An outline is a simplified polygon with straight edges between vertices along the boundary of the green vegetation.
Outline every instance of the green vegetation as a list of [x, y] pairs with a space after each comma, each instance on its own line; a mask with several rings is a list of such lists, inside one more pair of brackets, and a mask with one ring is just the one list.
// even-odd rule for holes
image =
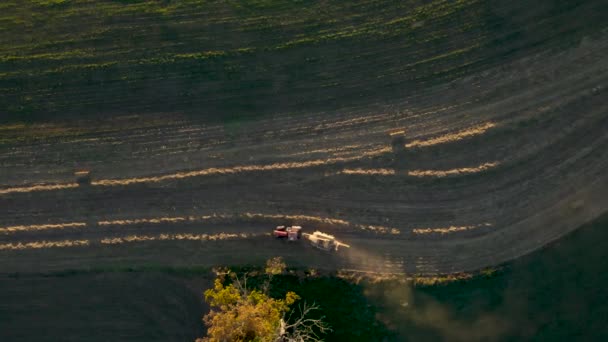
[[[267, 265], [263, 276], [251, 273], [238, 274], [232, 271], [226, 271], [218, 272], [218, 276], [214, 282], [214, 287], [206, 290], [204, 294], [206, 301], [211, 305], [211, 310], [203, 319], [208, 328], [207, 337], [197, 340], [202, 342], [247, 341], [272, 342], [284, 339], [296, 341], [316, 341], [321, 339], [325, 332], [330, 330], [321, 318], [310, 317], [310, 313], [319, 309], [317, 305], [304, 304], [299, 307], [299, 312], [291, 306], [301, 298], [292, 291], [286, 291], [283, 299], [278, 299], [268, 296], [273, 277], [282, 274], [287, 268], [281, 257], [276, 257], [267, 261]], [[255, 281], [263, 277], [261, 286], [249, 286], [247, 281], [250, 276], [256, 276]]]
[[223, 280], [218, 278], [215, 282], [214, 288], [205, 291], [205, 298], [210, 304], [212, 308], [211, 312], [205, 316], [204, 320], [208, 327], [208, 337], [200, 341], [218, 342], [225, 341], [274, 341], [278, 338], [283, 317], [290, 310], [289, 306], [293, 304], [299, 297], [293, 292], [287, 292], [285, 299], [275, 299], [256, 289], [239, 288], [234, 284], [223, 286]]
[[574, 1], [542, 0], [531, 6], [525, 1], [436, 0], [432, 1], [408, 0], [341, 1], [235, 0], [6, 0], [0, 6], [0, 121], [39, 121], [135, 113], [140, 114], [166, 112], [184, 113], [205, 119], [231, 120], [254, 117], [278, 111], [296, 112], [391, 100], [409, 92], [494, 65], [506, 57], [530, 53], [531, 49], [558, 47], [607, 26], [603, 16], [608, 7], [604, 1]]

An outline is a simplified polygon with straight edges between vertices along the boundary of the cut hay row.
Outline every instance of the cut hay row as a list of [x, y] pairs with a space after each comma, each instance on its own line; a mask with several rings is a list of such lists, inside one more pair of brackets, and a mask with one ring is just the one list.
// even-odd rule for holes
[[499, 162], [488, 162], [475, 167], [459, 168], [447, 170], [416, 170], [408, 171], [408, 176], [419, 177], [443, 177], [457, 175], [479, 173], [495, 167], [499, 165]]
[[312, 160], [301, 162], [292, 162], [276, 163], [264, 165], [248, 165], [225, 168], [209, 168], [200, 170], [185, 172], [180, 172], [152, 177], [138, 177], [123, 179], [107, 179], [92, 182], [91, 185], [96, 186], [111, 186], [126, 185], [142, 183], [156, 183], [171, 180], [176, 180], [202, 176], [224, 174], [236, 174], [248, 172], [285, 170], [292, 169], [301, 169], [352, 161], [389, 152], [392, 150], [387, 147], [365, 152], [357, 156], [349, 157], [337, 157], [333, 158]]
[[24, 243], [20, 242], [16, 243], [10, 243], [0, 244], [0, 250], [14, 250], [35, 249], [58, 248], [74, 247], [87, 246], [90, 244], [90, 240], [64, 240], [62, 241], [37, 241]]
[[483, 124], [468, 128], [457, 132], [444, 135], [434, 138], [426, 140], [415, 140], [405, 145], [406, 148], [423, 147], [433, 146], [435, 145], [454, 142], [457, 141], [474, 136], [483, 134], [490, 129], [496, 127], [496, 123], [492, 122], [488, 122]]
[[82, 228], [86, 227], [86, 223], [82, 222], [73, 222], [71, 223], [52, 224], [32, 225], [21, 225], [4, 227], [0, 227], [0, 233], [10, 233], [24, 231], [30, 231], [51, 230], [55, 229], [78, 228]]
[[390, 114], [378, 114], [374, 115], [359, 117], [341, 121], [335, 121], [327, 123], [323, 123], [311, 128], [313, 130], [327, 129], [334, 128], [343, 128], [345, 127], [371, 123], [375, 122], [379, 122], [390, 118]]
[[107, 245], [121, 244], [138, 242], [153, 241], [171, 241], [175, 240], [202, 241], [214, 241], [225, 240], [244, 239], [262, 236], [269, 236], [269, 233], [258, 234], [252, 233], [242, 233], [238, 234], [232, 233], [220, 233], [218, 234], [171, 234], [149, 235], [131, 235], [123, 237], [111, 238], [105, 238], [100, 240], [100, 243]]
[[96, 223], [100, 226], [118, 226], [125, 225], [148, 224], [174, 223], [180, 222], [184, 222], [188, 221], [192, 222], [201, 221], [193, 217], [160, 217], [158, 218], [148, 218], [128, 220], [123, 220], [99, 221]]
[[10, 188], [0, 189], [0, 195], [14, 193], [24, 193], [42, 191], [47, 191], [60, 190], [76, 188], [79, 186], [77, 183], [66, 183], [64, 184], [55, 184], [41, 185], [37, 185], [26, 187], [14, 187]]
[[[173, 180], [212, 175], [234, 174], [259, 171], [269, 171], [295, 169], [300, 169], [356, 160], [365, 157], [376, 155], [390, 151], [390, 149], [379, 149], [373, 151], [367, 152], [360, 156], [345, 158], [334, 158], [313, 160], [302, 162], [293, 162], [277, 163], [265, 165], [248, 165], [225, 168], [210, 168], [192, 171], [172, 173], [160, 176], [148, 177], [139, 177], [120, 179], [101, 179], [90, 183], [94, 186], [115, 186], [145, 183], [156, 183]], [[43, 191], [61, 190], [75, 188], [79, 186], [77, 183], [60, 184], [38, 185], [26, 187], [17, 187], [1, 189], [0, 194], [21, 193]]]
[[485, 222], [481, 224], [462, 226], [454, 226], [439, 228], [416, 228], [412, 230], [413, 233], [422, 235], [427, 234], [438, 234], [442, 235], [465, 231], [472, 230], [484, 227], [491, 227], [493, 224]]
[[350, 175], [381, 175], [385, 176], [390, 175], [395, 175], [396, 171], [393, 169], [367, 169], [358, 168], [354, 169], [345, 169], [340, 172], [340, 173]]
[[[138, 177], [122, 179], [103, 179], [90, 183], [95, 186], [110, 186], [127, 185], [143, 183], [156, 183], [171, 180], [175, 180], [193, 177], [222, 174], [234, 174], [246, 172], [299, 169], [324, 165], [353, 161], [389, 153], [393, 150], [389, 147], [380, 147], [363, 152], [347, 156], [338, 156], [323, 160], [319, 159], [300, 162], [287, 162], [262, 165], [248, 165], [223, 168], [211, 168], [185, 172], [180, 172], [152, 177]], [[406, 144], [406, 147], [421, 147], [456, 141], [472, 136], [481, 134], [497, 125], [493, 121], [458, 132], [423, 141], [419, 140]], [[408, 172], [409, 176], [422, 177], [432, 176], [441, 177], [457, 174], [479, 172], [497, 165], [496, 163], [487, 163], [475, 168], [464, 168], [444, 171], [422, 170], [416, 170]], [[22, 193], [71, 189], [80, 186], [76, 183], [37, 185], [26, 187], [17, 187], [0, 189], [0, 195], [14, 193]], [[343, 170], [344, 174], [392, 175], [394, 171], [386, 169], [372, 170], [365, 171], [361, 169], [350, 170]], [[323, 152], [336, 152], [347, 151], [360, 145], [351, 145], [340, 148], [316, 150], [309, 152], [300, 152], [300, 154]], [[344, 123], [351, 121], [359, 122], [364, 118], [357, 118], [345, 121]]]
[[[499, 165], [499, 162], [488, 162], [475, 167], [469, 167], [444, 170], [415, 170], [403, 172], [403, 175], [407, 175], [413, 177], [444, 177], [448, 176], [470, 174], [482, 172], [495, 167]], [[373, 169], [356, 168], [354, 169], [344, 169], [337, 174], [353, 175], [384, 176], [389, 176], [400, 175], [396, 170], [383, 168]]]
[[339, 152], [343, 152], [347, 151], [352, 152], [356, 152], [356, 149], [361, 147], [364, 145], [356, 144], [354, 145], [350, 145], [333, 148], [321, 149], [312, 150], [308, 151], [304, 151], [291, 154], [290, 156], [297, 156], [304, 155], [321, 153], [334, 154]]
[[[114, 226], [123, 226], [147, 224], [182, 223], [188, 222], [193, 223], [199, 222], [220, 223], [254, 222], [259, 221], [279, 224], [287, 221], [302, 224], [319, 225], [319, 224], [337, 227], [351, 227], [366, 231], [384, 234], [400, 234], [400, 230], [395, 228], [373, 225], [369, 225], [355, 224], [345, 220], [333, 218], [307, 215], [270, 214], [246, 212], [239, 214], [222, 214], [214, 213], [209, 215], [195, 216], [184, 216], [162, 217], [131, 219], [103, 220], [96, 222], [97, 225], [105, 227]], [[0, 233], [6, 234], [25, 231], [32, 231], [53, 230], [75, 228], [84, 228], [88, 225], [83, 222], [72, 222], [70, 223], [35, 225], [25, 225], [0, 227]]]
[[299, 224], [321, 224], [333, 226], [350, 227], [354, 227], [359, 229], [381, 233], [399, 234], [399, 230], [394, 228], [379, 226], [354, 224], [348, 221], [340, 219], [307, 215], [269, 214], [245, 212], [241, 214], [221, 214], [215, 213], [210, 215], [198, 216], [165, 217], [124, 220], [100, 221], [97, 223], [101, 226], [117, 226], [126, 225], [149, 224], [174, 223], [181, 222], [202, 222], [206, 221], [216, 223], [254, 222], [257, 221], [277, 223], [284, 223], [285, 221], [296, 222]]
[[[269, 233], [256, 234], [254, 233], [242, 233], [238, 234], [230, 233], [221, 233], [217, 234], [170, 234], [148, 235], [130, 235], [122, 237], [108, 238], [103, 238], [97, 242], [103, 245], [112, 245], [151, 241], [216, 241], [227, 240], [244, 239], [262, 236], [269, 236]], [[0, 250], [17, 250], [36, 249], [59, 248], [77, 247], [88, 246], [95, 242], [91, 240], [73, 240], [51, 241], [42, 240], [40, 241], [9, 243], [0, 244]]]
[[401, 233], [400, 229], [392, 227], [381, 226], [375, 225], [356, 225], [356, 227], [360, 229], [382, 234], [386, 234], [397, 235], [401, 234]]

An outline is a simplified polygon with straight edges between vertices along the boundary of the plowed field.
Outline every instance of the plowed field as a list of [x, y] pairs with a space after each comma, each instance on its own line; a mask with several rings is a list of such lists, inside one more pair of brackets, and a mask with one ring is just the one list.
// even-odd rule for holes
[[[608, 34], [603, 1], [590, 1], [567, 5], [546, 0], [528, 10], [524, 1], [391, 2], [373, 1], [352, 5], [306, 3], [297, 8], [253, 2], [250, 9], [218, 2], [191, 8], [151, 1], [129, 5], [108, 1], [99, 13], [91, 10], [94, 1], [57, 2], [48, 9], [53, 14], [20, 33], [15, 25], [7, 26], [13, 40], [3, 38], [0, 84], [6, 123], [0, 130], [0, 272], [41, 272], [66, 269], [148, 265], [205, 265], [258, 263], [271, 256], [282, 255], [294, 266], [428, 274], [470, 271], [502, 263], [536, 250], [607, 211], [608, 203]], [[269, 234], [275, 224], [293, 224], [330, 233], [353, 247], [327, 255], [301, 242], [291, 245], [274, 240]], [[108, 32], [70, 31], [69, 13], [87, 15], [94, 27], [106, 27]], [[76, 185], [73, 172], [81, 167], [94, 171], [91, 186]], [[30, 43], [36, 25], [55, 27], [46, 32], [47, 45]], [[160, 41], [154, 49], [142, 46], [155, 40], [157, 29], [174, 38]], [[404, 131], [405, 141], [394, 144], [389, 132]], [[19, 9], [3, 4], [4, 11], [19, 19]], [[167, 8], [166, 12], [145, 11], [145, 6]], [[130, 41], [109, 41], [110, 32]], [[119, 11], [113, 21], [103, 16], [112, 10]], [[73, 34], [72, 43], [59, 43]]]

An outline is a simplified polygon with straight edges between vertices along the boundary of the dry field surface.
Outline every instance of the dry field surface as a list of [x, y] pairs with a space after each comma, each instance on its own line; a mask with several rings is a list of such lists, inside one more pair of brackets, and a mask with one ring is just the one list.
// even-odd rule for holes
[[[389, 100], [366, 91], [362, 85], [370, 76], [364, 73], [331, 91], [342, 105], [326, 110], [295, 111], [291, 109], [254, 119], [215, 124], [165, 110], [154, 115], [115, 115], [102, 120], [56, 121], [45, 124], [7, 124], [0, 127], [0, 266], [1, 273], [159, 265], [180, 266], [257, 263], [280, 254], [293, 266], [429, 274], [471, 271], [505, 262], [539, 248], [608, 211], [608, 31], [599, 31], [591, 36], [585, 36], [565, 48], [549, 44], [533, 47], [469, 70], [463, 75], [417, 88], [415, 83], [392, 84], [400, 75], [386, 68], [385, 90], [392, 95]], [[302, 243], [288, 245], [269, 236], [276, 224], [302, 224], [306, 230], [321, 230], [335, 235], [353, 247], [329, 256]], [[72, 176], [75, 168], [93, 169], [93, 183], [80, 187]], [[384, 67], [382, 57], [397, 58], [404, 52], [398, 49], [376, 54], [378, 71]], [[389, 133], [405, 130], [405, 139], [395, 146]], [[356, 75], [358, 70], [351, 60], [341, 75]], [[360, 88], [367, 98], [350, 101]], [[308, 88], [302, 90], [309, 99], [319, 95]]]

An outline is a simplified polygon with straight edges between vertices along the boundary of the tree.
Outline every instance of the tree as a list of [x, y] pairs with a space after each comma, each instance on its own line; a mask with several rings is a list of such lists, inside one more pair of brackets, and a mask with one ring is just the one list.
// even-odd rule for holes
[[[247, 272], [240, 277], [234, 272], [230, 271], [217, 272], [218, 276], [214, 282], [214, 287], [205, 291], [204, 295], [205, 299], [211, 306], [211, 311], [202, 319], [208, 328], [207, 337], [197, 340], [197, 342], [227, 342], [238, 341], [275, 342], [292, 341], [296, 342], [305, 341], [321, 341], [319, 335], [330, 330], [321, 319], [313, 319], [308, 317], [310, 312], [320, 308], [316, 305], [309, 305], [305, 302], [299, 306], [297, 313], [289, 307], [301, 298], [295, 293], [290, 291], [286, 293], [284, 298], [279, 299], [271, 298], [268, 294], [270, 282], [274, 276], [283, 273], [286, 267], [281, 257], [268, 260], [265, 270], [265, 280], [262, 284], [261, 289], [248, 289], [247, 280], [252, 274]], [[231, 281], [229, 285], [225, 285], [227, 275]]]

